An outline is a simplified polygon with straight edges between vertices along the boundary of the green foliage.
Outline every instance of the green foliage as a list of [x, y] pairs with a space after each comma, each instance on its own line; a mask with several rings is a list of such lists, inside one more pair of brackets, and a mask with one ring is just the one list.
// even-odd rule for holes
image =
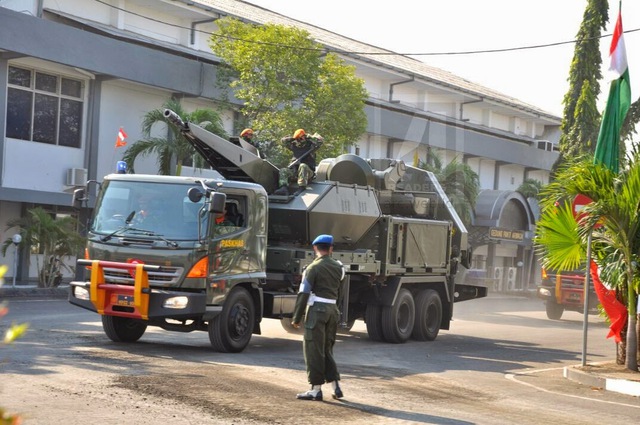
[[[70, 216], [60, 217], [56, 219], [48, 212], [39, 206], [28, 211], [27, 216], [7, 221], [6, 230], [17, 227], [22, 238], [19, 246], [24, 246], [37, 248], [39, 252], [43, 254], [43, 259], [55, 258], [59, 259], [78, 255], [85, 243], [85, 239], [77, 233], [77, 220]], [[39, 273], [39, 287], [53, 287], [55, 276], [53, 272], [54, 262], [45, 261], [40, 265], [38, 256], [36, 256], [37, 266]], [[2, 244], [1, 251], [4, 257], [8, 249], [13, 243], [11, 238], [7, 238]]]
[[426, 161], [419, 161], [418, 167], [425, 170], [430, 171], [435, 175], [455, 210], [467, 226], [471, 224], [472, 215], [480, 188], [479, 177], [476, 172], [466, 164], [460, 162], [455, 158], [448, 164], [444, 165], [439, 155], [429, 150]]
[[558, 161], [557, 166], [568, 159], [586, 154], [593, 154], [600, 123], [600, 115], [597, 109], [596, 101], [600, 91], [599, 81], [602, 77], [601, 68], [602, 60], [599, 46], [601, 34], [608, 21], [608, 0], [588, 0], [581, 25], [577, 35], [573, 58], [570, 67], [569, 80], [569, 88], [563, 99], [564, 108], [561, 128], [560, 147], [561, 155]]
[[[3, 339], [0, 344], [6, 344], [11, 343], [22, 336], [26, 331], [28, 327], [28, 324], [12, 324], [7, 330]], [[10, 413], [1, 407], [0, 408], [0, 425], [13, 425], [21, 423], [22, 416]], [[0, 318], [7, 314], [9, 310], [7, 304], [3, 300], [0, 304]], [[7, 267], [3, 265], [0, 265], [0, 287], [4, 284], [3, 277], [6, 272]]]
[[[630, 141], [633, 136], [637, 134], [636, 127], [637, 123], [640, 122], [640, 98], [631, 104], [628, 112], [623, 123], [621, 131], [621, 147], [620, 145], [621, 152], [626, 152], [626, 142]], [[621, 166], [625, 162], [621, 161]], [[633, 148], [637, 147], [631, 146]]]
[[355, 67], [349, 66], [333, 53], [322, 52], [322, 46], [312, 40], [307, 32], [301, 29], [273, 24], [253, 25], [228, 17], [217, 21], [220, 30], [211, 36], [210, 45], [213, 52], [223, 59], [228, 68], [219, 74], [218, 82], [233, 90], [233, 95], [244, 103], [240, 111], [256, 133], [257, 139], [263, 141], [262, 150], [275, 165], [284, 166], [289, 160], [289, 153], [278, 143], [283, 136], [291, 136], [296, 129], [303, 128], [309, 133], [320, 133], [326, 141], [318, 152], [318, 159], [340, 155], [365, 132], [367, 121], [363, 106], [367, 96], [363, 80], [355, 76]]
[[[592, 159], [577, 161], [558, 170], [555, 181], [545, 187], [542, 196], [542, 213], [537, 225], [535, 242], [544, 264], [551, 267], [569, 269], [584, 260], [589, 232], [592, 238], [592, 256], [601, 267], [601, 277], [604, 282], [617, 289], [622, 302], [626, 304], [629, 314], [629, 324], [627, 328], [627, 368], [637, 371], [637, 338], [635, 324], [637, 310], [636, 301], [639, 289], [637, 266], [640, 262], [640, 157], [632, 157], [627, 168], [618, 174], [600, 164], [594, 164]], [[578, 223], [573, 219], [570, 204], [577, 194], [585, 195], [593, 201], [582, 210], [582, 217]]]
[[174, 164], [176, 175], [181, 175], [182, 166], [193, 163], [196, 168], [202, 168], [206, 166], [206, 162], [195, 150], [182, 134], [179, 128], [174, 125], [168, 125], [169, 131], [168, 137], [151, 137], [151, 131], [153, 126], [158, 123], [164, 125], [168, 124], [163, 114], [165, 109], [169, 109], [175, 112], [186, 122], [192, 122], [221, 137], [227, 138], [220, 115], [212, 109], [198, 109], [190, 113], [185, 111], [179, 100], [169, 99], [158, 109], [151, 110], [144, 115], [142, 129], [145, 138], [132, 143], [126, 150], [122, 157], [131, 173], [135, 172], [134, 166], [136, 158], [153, 154], [157, 155], [159, 175], [170, 175]]
[[535, 179], [528, 178], [523, 181], [523, 183], [515, 190], [522, 194], [526, 198], [533, 198], [538, 199], [543, 186], [541, 182]]
[[536, 233], [535, 242], [538, 253], [541, 257], [543, 267], [556, 270], [574, 270], [584, 263], [586, 258], [585, 244], [582, 243], [582, 239], [579, 233], [579, 227], [573, 215], [572, 206], [568, 201], [563, 203], [549, 210], [545, 210], [536, 224]]

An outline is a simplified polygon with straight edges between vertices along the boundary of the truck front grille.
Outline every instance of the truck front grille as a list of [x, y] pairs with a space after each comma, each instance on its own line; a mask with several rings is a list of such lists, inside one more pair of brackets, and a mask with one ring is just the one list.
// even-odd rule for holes
[[[150, 286], [172, 286], [176, 284], [184, 269], [181, 267], [162, 267], [162, 269], [158, 271], [152, 271], [148, 272], [149, 282]], [[134, 278], [128, 271], [115, 268], [109, 268], [105, 267], [104, 269], [105, 283], [113, 284], [132, 285], [134, 284]]]

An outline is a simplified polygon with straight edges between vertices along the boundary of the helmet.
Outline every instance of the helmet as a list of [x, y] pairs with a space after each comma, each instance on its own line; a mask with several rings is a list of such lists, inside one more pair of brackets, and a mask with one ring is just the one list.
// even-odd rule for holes
[[304, 137], [306, 134], [304, 130], [305, 129], [299, 129], [295, 131], [293, 137], [294, 139], [298, 139]]
[[240, 134], [241, 137], [249, 136], [253, 135], [253, 130], [250, 128], [245, 128]]

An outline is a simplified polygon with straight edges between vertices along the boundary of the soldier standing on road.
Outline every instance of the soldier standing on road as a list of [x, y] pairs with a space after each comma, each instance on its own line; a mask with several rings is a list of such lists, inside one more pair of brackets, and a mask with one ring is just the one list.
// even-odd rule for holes
[[323, 396], [321, 388], [324, 383], [332, 383], [333, 389], [333, 398], [338, 399], [344, 397], [339, 384], [340, 376], [333, 355], [333, 348], [336, 338], [338, 322], [340, 313], [337, 304], [342, 294], [342, 281], [345, 275], [344, 269], [341, 263], [331, 257], [333, 250], [333, 239], [331, 235], [321, 234], [312, 243], [316, 258], [304, 271], [291, 324], [297, 329], [303, 317], [305, 314], [303, 351], [307, 372], [308, 381], [311, 385], [311, 390], [297, 394], [297, 399], [310, 400], [322, 400]]

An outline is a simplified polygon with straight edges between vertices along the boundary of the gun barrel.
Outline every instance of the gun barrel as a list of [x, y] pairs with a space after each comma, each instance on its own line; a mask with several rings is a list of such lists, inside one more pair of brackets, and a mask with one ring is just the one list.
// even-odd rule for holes
[[188, 125], [184, 122], [178, 114], [171, 110], [167, 109], [164, 110], [164, 115], [165, 119], [166, 119], [177, 126], [181, 129], [188, 129]]

